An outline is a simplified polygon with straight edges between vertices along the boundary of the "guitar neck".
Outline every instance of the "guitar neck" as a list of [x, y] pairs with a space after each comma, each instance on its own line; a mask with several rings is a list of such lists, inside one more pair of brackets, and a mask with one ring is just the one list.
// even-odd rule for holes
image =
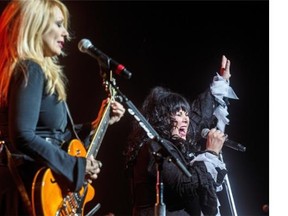
[[91, 142], [87, 151], [87, 157], [90, 157], [88, 156], [93, 155], [95, 159], [97, 155], [99, 150], [104, 136], [106, 132], [109, 125], [110, 115], [110, 108], [111, 98], [110, 100], [106, 105], [104, 108], [104, 112], [101, 108], [98, 116], [98, 122], [95, 126], [95, 128], [94, 133], [93, 133], [91, 138]]

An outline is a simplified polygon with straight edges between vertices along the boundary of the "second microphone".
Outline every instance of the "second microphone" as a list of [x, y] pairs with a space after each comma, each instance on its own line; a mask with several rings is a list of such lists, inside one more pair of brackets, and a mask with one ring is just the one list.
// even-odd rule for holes
[[[224, 146], [226, 146], [233, 149], [237, 151], [245, 152], [246, 151], [246, 147], [241, 144], [231, 140], [230, 141], [227, 137], [224, 143]], [[211, 129], [205, 128], [201, 131], [201, 136], [206, 139], [207, 139], [207, 136], [210, 130]]]

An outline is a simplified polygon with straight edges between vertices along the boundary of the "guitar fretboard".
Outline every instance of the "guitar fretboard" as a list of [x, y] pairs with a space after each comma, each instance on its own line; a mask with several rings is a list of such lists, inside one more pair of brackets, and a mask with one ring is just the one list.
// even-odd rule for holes
[[95, 159], [97, 155], [99, 150], [104, 136], [107, 130], [109, 124], [110, 116], [110, 103], [109, 101], [106, 105], [105, 109], [101, 118], [101, 119], [95, 129], [91, 139], [91, 144], [90, 142], [89, 148], [87, 152], [87, 157], [89, 157], [91, 155], [93, 155]]

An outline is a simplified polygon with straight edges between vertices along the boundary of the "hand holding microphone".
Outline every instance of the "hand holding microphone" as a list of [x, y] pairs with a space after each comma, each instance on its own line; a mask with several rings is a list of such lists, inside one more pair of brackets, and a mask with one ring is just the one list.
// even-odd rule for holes
[[[223, 145], [233, 149], [237, 151], [245, 152], [246, 151], [246, 147], [234, 141], [228, 139], [228, 135], [226, 135], [222, 132], [214, 128], [212, 129], [204, 128], [201, 133], [201, 136], [206, 139], [208, 140], [206, 145], [207, 150], [215, 151], [216, 153], [219, 153], [221, 149]], [[219, 151], [219, 152], [216, 151], [221, 146], [218, 146], [219, 142], [223, 141], [224, 139], [224, 142]], [[207, 148], [216, 148], [216, 150], [209, 149]]]
[[[220, 152], [223, 146], [224, 142], [227, 137], [224, 133], [219, 130], [218, 130], [215, 128], [212, 129], [207, 131], [205, 129], [205, 133], [206, 133], [204, 138], [206, 138], [207, 139], [206, 144], [206, 151], [209, 151], [214, 153], [215, 154], [219, 155]], [[204, 128], [201, 133], [201, 134], [203, 138], [203, 134]]]

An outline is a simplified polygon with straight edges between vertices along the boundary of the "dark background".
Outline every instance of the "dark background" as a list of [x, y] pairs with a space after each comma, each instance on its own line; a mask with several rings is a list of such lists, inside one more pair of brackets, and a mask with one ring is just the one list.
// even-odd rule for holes
[[[149, 90], [156, 85], [163, 85], [184, 95], [191, 100], [198, 94], [208, 87], [215, 73], [219, 68], [222, 54], [225, 54], [231, 61], [231, 85], [236, 93], [240, 100], [230, 100], [229, 114], [230, 124], [225, 128], [229, 138], [247, 146], [247, 151], [243, 153], [224, 147], [223, 152], [224, 161], [229, 171], [228, 176], [238, 216], [245, 216], [268, 215], [262, 210], [263, 204], [269, 204], [269, 44], [269, 1], [263, 1], [145, 1], [128, 1], [124, 2], [110, 1], [64, 1], [71, 13], [71, 29], [75, 38], [66, 47], [68, 56], [62, 59], [69, 81], [69, 96], [68, 101], [75, 122], [84, 122], [94, 119], [102, 101], [106, 96], [99, 71], [99, 66], [96, 60], [78, 50], [77, 43], [84, 38], [88, 38], [99, 49], [118, 62], [123, 64], [133, 73], [132, 78], [128, 80], [115, 75], [117, 87], [139, 108]], [[119, 123], [109, 127], [105, 136], [97, 158], [102, 161], [104, 165], [98, 180], [94, 182], [95, 190], [94, 200], [86, 204], [85, 209], [88, 210], [97, 203], [101, 203], [101, 208], [97, 211], [97, 215], [104, 215], [111, 211], [116, 215], [129, 215], [130, 210], [127, 180], [124, 171], [124, 160], [122, 153], [125, 147], [132, 120], [131, 116], [126, 112], [125, 116]], [[225, 189], [219, 193], [222, 215], [231, 215], [229, 203], [229, 198]], [[1, 11], [7, 1], [1, 1]]]

